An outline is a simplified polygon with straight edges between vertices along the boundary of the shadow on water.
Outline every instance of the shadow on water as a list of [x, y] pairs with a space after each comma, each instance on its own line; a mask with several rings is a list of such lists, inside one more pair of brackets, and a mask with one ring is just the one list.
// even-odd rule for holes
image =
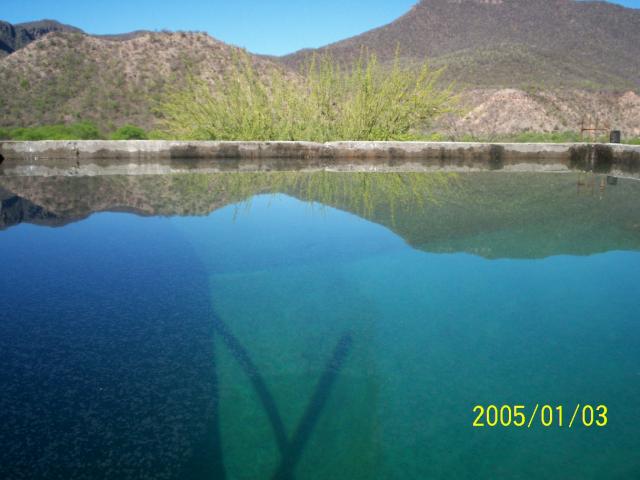
[[248, 352], [242, 345], [238, 339], [232, 334], [226, 325], [215, 313], [213, 317], [215, 331], [219, 334], [230, 351], [245, 373], [249, 378], [260, 400], [272, 426], [278, 447], [281, 453], [284, 453], [287, 443], [287, 435], [282, 418], [277, 408], [275, 400], [268, 388], [256, 365], [251, 358]]
[[[96, 222], [108, 222], [113, 236], [123, 241], [104, 258], [99, 242], [89, 242], [90, 257], [102, 275], [90, 281], [70, 275], [75, 264], [63, 261], [63, 255], [48, 257], [44, 249], [38, 253], [56, 275], [66, 274], [74, 283], [56, 282], [57, 276], [41, 274], [43, 268], [33, 269], [33, 278], [25, 276], [30, 288], [45, 287], [61, 298], [72, 299], [71, 288], [92, 294], [92, 302], [59, 306], [66, 319], [75, 311], [77, 317], [106, 324], [99, 333], [69, 320], [69, 332], [61, 348], [53, 349], [51, 338], [58, 338], [59, 323], [50, 322], [51, 313], [45, 307], [33, 313], [16, 309], [6, 313], [12, 322], [20, 315], [21, 322], [32, 322], [40, 335], [17, 342], [20, 352], [9, 359], [17, 366], [8, 372], [19, 380], [0, 403], [12, 403], [19, 414], [0, 413], [19, 425], [4, 430], [24, 441], [29, 437], [23, 433], [35, 428], [41, 443], [25, 448], [12, 437], [13, 448], [0, 453], [0, 464], [11, 464], [10, 478], [45, 477], [75, 478], [106, 475], [112, 478], [144, 478], [225, 479], [233, 475], [224, 461], [220, 411], [220, 382], [219, 348], [228, 348], [249, 379], [271, 426], [279, 454], [274, 467], [276, 478], [291, 478], [327, 403], [336, 380], [352, 346], [352, 335], [343, 335], [325, 366], [318, 364], [321, 375], [300, 421], [288, 434], [283, 419], [283, 405], [278, 406], [266, 382], [245, 346], [236, 338], [222, 320], [211, 312], [208, 272], [196, 253], [187, 248], [169, 225], [157, 225], [160, 242], [149, 248], [140, 222], [132, 229], [122, 216], [123, 223], [98, 218], [73, 233], [75, 239], [87, 234]], [[88, 214], [77, 210], [75, 204], [97, 185], [90, 179], [53, 179], [44, 182], [51, 187], [41, 194], [58, 200], [49, 209], [43, 196], [36, 203], [7, 189], [0, 187], [0, 229], [26, 222], [58, 227]], [[137, 178], [101, 178], [96, 184], [104, 186], [117, 209], [129, 204], [131, 183], [148, 192], [157, 192], [155, 181], [200, 182], [209, 190], [217, 177], [147, 178], [150, 184]], [[41, 405], [83, 428], [86, 417], [93, 416], [101, 434], [83, 443], [75, 442], [73, 430], [59, 428], [53, 415], [46, 417], [44, 427], [33, 427], [26, 420]], [[25, 365], [37, 365], [43, 351], [47, 353], [47, 363], [68, 373], [42, 396], [41, 385], [21, 372]], [[97, 391], [91, 404], [86, 406], [64, 393], [73, 389], [91, 388], [98, 379], [113, 389]], [[94, 451], [107, 452], [115, 458], [128, 460], [130, 464], [113, 463], [107, 475], [92, 456]], [[140, 300], [127, 307], [120, 300], [148, 285], [157, 286], [140, 293]], [[185, 193], [178, 195], [172, 190], [165, 199], [171, 212], [176, 211], [176, 198], [191, 198]], [[136, 395], [112, 396], [125, 378]], [[153, 422], [141, 422], [155, 402], [163, 402]], [[41, 192], [42, 181], [27, 178], [21, 188]], [[255, 177], [233, 176], [219, 187], [235, 182], [250, 186]], [[166, 311], [181, 312], [188, 326], [166, 319]], [[49, 235], [72, 235], [63, 229], [55, 232], [39, 231], [43, 245]], [[161, 361], [150, 362], [160, 350], [171, 366], [163, 370]], [[226, 203], [216, 197], [202, 209], [207, 212]], [[41, 451], [57, 455], [60, 448], [60, 460], [52, 464]], [[118, 313], [107, 323], [100, 312], [113, 310]], [[17, 296], [18, 286], [3, 291], [7, 298]], [[131, 252], [143, 252], [132, 266], [129, 262]], [[137, 349], [127, 350], [130, 338], [137, 338]], [[55, 443], [41, 432], [54, 432]], [[46, 376], [50, 370], [44, 368], [36, 373]], [[180, 256], [166, 255], [173, 250], [182, 252]], [[184, 331], [189, 331], [188, 341], [175, 341], [184, 339]], [[155, 391], [162, 392], [160, 400], [153, 396]], [[246, 195], [242, 189], [233, 199]], [[117, 446], [112, 438], [123, 437]], [[37, 463], [28, 457], [43, 459]], [[60, 209], [66, 213], [54, 215]]]
[[[352, 335], [348, 332], [341, 337], [323, 371], [305, 411], [294, 432], [292, 439], [288, 440], [283, 420], [275, 401], [256, 365], [247, 350], [218, 316], [213, 314], [214, 330], [221, 338], [251, 382], [257, 394], [272, 427], [278, 448], [282, 456], [277, 470], [273, 477], [274, 480], [290, 480], [294, 478], [294, 470], [299, 461], [328, 400], [334, 384], [351, 350], [353, 343]], [[213, 406], [213, 417], [207, 429], [206, 439], [196, 453], [188, 473], [188, 478], [201, 480], [210, 479], [227, 479], [222, 453], [218, 405], [219, 401], [218, 381], [217, 375], [213, 382], [212, 395], [214, 399]]]
[[325, 406], [336, 380], [353, 345], [353, 339], [351, 334], [344, 334], [339, 341], [333, 352], [331, 359], [327, 364], [304, 414], [297, 427], [291, 441], [288, 445], [277, 471], [273, 478], [275, 480], [289, 480], [293, 478], [294, 469], [299, 461], [316, 424]]
[[216, 367], [215, 342], [212, 342], [212, 350], [213, 363], [211, 375], [211, 386], [210, 390], [211, 400], [210, 414], [204, 435], [204, 441], [194, 449], [194, 454], [191, 460], [181, 478], [197, 480], [223, 480], [227, 478], [223, 460], [222, 446], [220, 428], [219, 403], [220, 403], [219, 390], [219, 380]]

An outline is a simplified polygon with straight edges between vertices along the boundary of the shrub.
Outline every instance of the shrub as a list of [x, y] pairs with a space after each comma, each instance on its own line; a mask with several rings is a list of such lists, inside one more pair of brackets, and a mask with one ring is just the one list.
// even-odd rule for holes
[[14, 140], [29, 141], [52, 140], [84, 140], [97, 139], [101, 138], [100, 133], [96, 126], [88, 122], [80, 122], [68, 125], [47, 125], [34, 127], [20, 128], [15, 128], [9, 131], [9, 136]]
[[124, 125], [115, 131], [110, 137], [111, 140], [144, 140], [148, 139], [148, 136], [144, 129], [133, 125]]
[[348, 68], [342, 67], [327, 56], [313, 58], [308, 64], [302, 77], [294, 77], [281, 69], [274, 67], [259, 75], [247, 54], [239, 54], [235, 59], [232, 71], [210, 85], [203, 80], [190, 75], [185, 88], [169, 91], [160, 106], [164, 130], [173, 137], [197, 140], [299, 140], [319, 141], [342, 140], [400, 140], [413, 138], [417, 129], [428, 125], [435, 117], [452, 110], [455, 99], [450, 88], [440, 88], [436, 85], [442, 71], [432, 71], [426, 64], [419, 68], [402, 66], [398, 55], [392, 67], [381, 66], [373, 55], [364, 56], [354, 65]]
[[87, 122], [79, 122], [68, 126], [68, 136], [72, 139], [90, 140], [91, 139], [100, 139], [101, 137], [100, 131], [98, 129], [94, 124]]
[[148, 132], [148, 138], [151, 140], [170, 140], [171, 138], [167, 133], [161, 130], [152, 130]]

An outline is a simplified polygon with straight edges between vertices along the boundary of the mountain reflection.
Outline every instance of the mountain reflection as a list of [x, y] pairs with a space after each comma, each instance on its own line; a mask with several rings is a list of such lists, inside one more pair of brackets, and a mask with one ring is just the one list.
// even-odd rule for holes
[[561, 254], [584, 255], [613, 250], [640, 250], [640, 212], [635, 206], [640, 196], [640, 182], [620, 179], [617, 183], [607, 182], [605, 177], [586, 177], [580, 174], [486, 173], [453, 174], [439, 173], [393, 173], [271, 172], [267, 173], [236, 173], [151, 175], [147, 176], [45, 177], [0, 177], [0, 230], [22, 223], [59, 226], [83, 219], [95, 212], [110, 211], [128, 212], [148, 216], [203, 216], [225, 206], [248, 201], [257, 194], [286, 194], [307, 202], [313, 202], [347, 211], [389, 228], [416, 248], [433, 252], [466, 252], [489, 258], [537, 258]]

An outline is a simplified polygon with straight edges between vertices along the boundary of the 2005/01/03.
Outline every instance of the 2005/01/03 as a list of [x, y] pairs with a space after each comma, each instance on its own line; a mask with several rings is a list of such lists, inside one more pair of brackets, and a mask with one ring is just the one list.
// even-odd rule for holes
[[[532, 411], [524, 405], [505, 405], [501, 406], [491, 405], [487, 406], [477, 405], [472, 409], [476, 416], [473, 424], [473, 428], [515, 427], [522, 428], [530, 428], [535, 425], [540, 425], [544, 428], [565, 426], [565, 409], [562, 405], [554, 406], [536, 404]], [[595, 406], [578, 404], [573, 410], [568, 426], [570, 428], [579, 425], [589, 428], [593, 427], [604, 428], [608, 423], [608, 408], [604, 405]]]

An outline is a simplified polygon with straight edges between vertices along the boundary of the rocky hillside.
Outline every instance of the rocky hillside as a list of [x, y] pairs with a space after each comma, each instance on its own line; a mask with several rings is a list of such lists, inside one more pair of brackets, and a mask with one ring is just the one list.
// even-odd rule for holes
[[[354, 61], [364, 49], [375, 52], [383, 62], [392, 60], [398, 47], [405, 62], [430, 61], [435, 67], [445, 67], [445, 81], [454, 81], [461, 94], [461, 115], [442, 119], [434, 128], [450, 137], [460, 138], [469, 135], [481, 137], [528, 132], [579, 131], [583, 122], [620, 130], [628, 137], [640, 134], [640, 11], [605, 2], [565, 0], [422, 0], [405, 15], [390, 24], [320, 49], [345, 62]], [[0, 128], [90, 120], [106, 132], [128, 122], [152, 129], [157, 119], [153, 107], [167, 86], [181, 82], [189, 70], [210, 78], [228, 72], [235, 48], [202, 33], [163, 33], [140, 31], [122, 35], [90, 36], [74, 28], [50, 21], [14, 25], [0, 22]], [[314, 51], [305, 50], [280, 58], [251, 57], [258, 66], [282, 65], [296, 71]]]
[[81, 32], [81, 30], [71, 26], [62, 24], [53, 20], [43, 20], [39, 21], [13, 25], [7, 22], [0, 21], [0, 56], [4, 56], [12, 53], [24, 47], [30, 43], [52, 32]]
[[330, 51], [331, 55], [347, 63], [358, 58], [363, 49], [375, 52], [382, 62], [392, 60], [398, 47], [404, 60], [417, 63], [428, 59], [434, 67], [445, 67], [444, 80], [454, 82], [462, 92], [462, 117], [442, 119], [435, 129], [450, 136], [472, 135], [483, 137], [525, 132], [579, 131], [583, 122], [592, 126], [622, 129], [626, 136], [640, 136], [640, 11], [604, 2], [564, 0], [422, 0], [405, 15], [390, 24], [317, 50], [304, 50], [282, 58], [287, 65], [297, 69], [313, 53]]
[[[605, 89], [640, 89], [640, 11], [604, 2], [565, 0], [422, 0], [405, 15], [390, 24], [363, 34], [325, 47], [336, 57], [349, 61], [358, 57], [363, 47], [376, 53], [382, 61], [392, 59], [398, 45], [404, 58], [421, 61], [428, 57], [435, 66], [446, 66], [448, 77], [466, 87], [559, 87]], [[304, 50], [285, 57], [284, 61], [293, 67], [301, 63], [314, 51]]]
[[[517, 133], [528, 132], [580, 132], [582, 124], [607, 130], [621, 130], [625, 139], [640, 136], [640, 95], [633, 91], [620, 92], [592, 91], [569, 89], [554, 89], [530, 91], [508, 88], [503, 89], [475, 89], [464, 91], [461, 95], [461, 114], [440, 119], [433, 129], [450, 138], [458, 138], [467, 137], [494, 140]], [[598, 133], [607, 137], [606, 131]]]
[[[150, 129], [155, 119], [153, 110], [154, 104], [167, 85], [180, 83], [190, 71], [210, 79], [223, 74], [232, 66], [236, 48], [218, 41], [203, 33], [162, 33], [140, 32], [128, 36], [96, 37], [77, 32], [53, 32], [0, 60], [0, 112], [0, 126], [23, 126], [89, 120], [106, 130], [125, 123], [133, 123]], [[259, 69], [276, 65], [266, 59], [252, 57]]]

